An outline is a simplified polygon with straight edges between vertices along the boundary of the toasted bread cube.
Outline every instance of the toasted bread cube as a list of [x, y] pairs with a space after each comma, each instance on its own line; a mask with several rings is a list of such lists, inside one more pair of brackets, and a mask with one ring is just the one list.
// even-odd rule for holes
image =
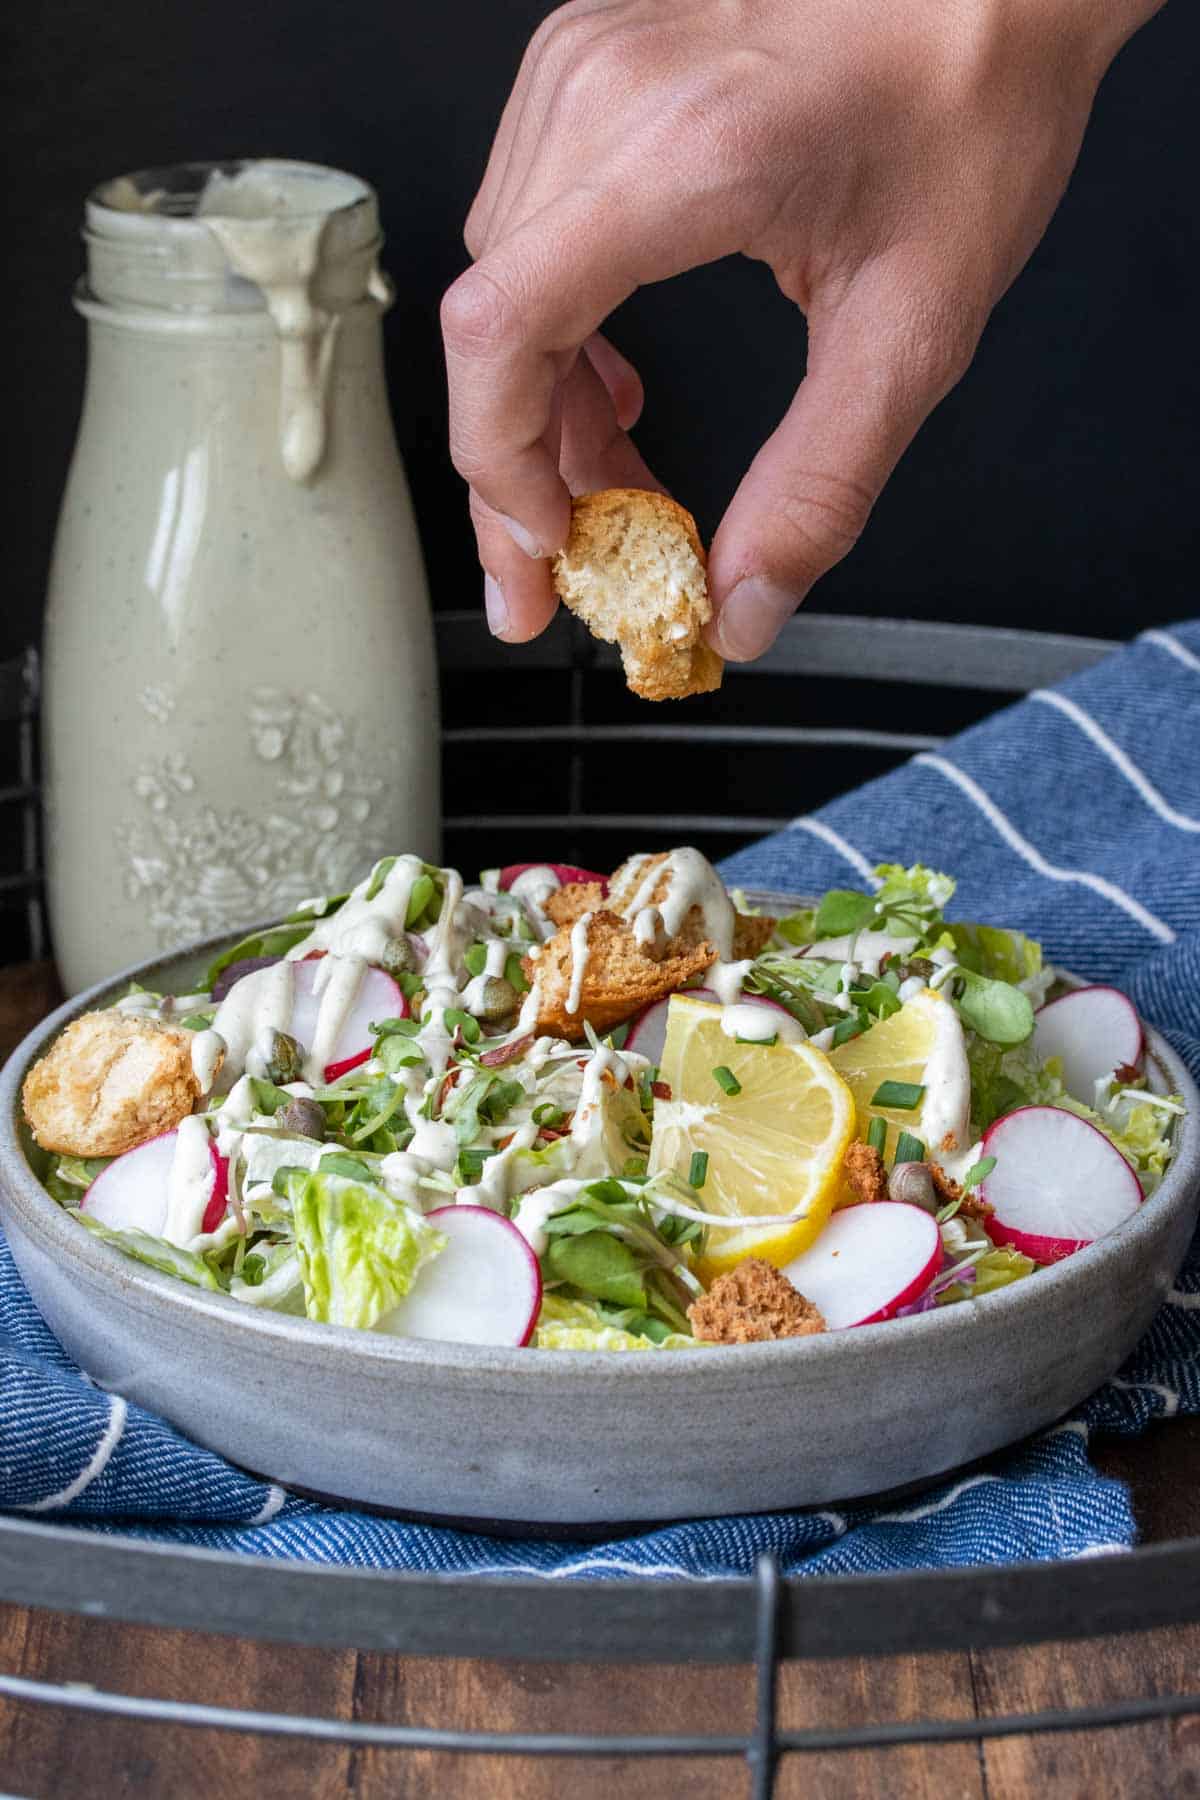
[[537, 984], [539, 1001], [537, 1031], [575, 1041], [583, 1039], [585, 1019], [598, 1032], [605, 1032], [651, 1003], [677, 991], [707, 968], [716, 955], [711, 943], [677, 949], [670, 945], [661, 960], [655, 960], [639, 945], [626, 921], [602, 909], [593, 914], [587, 928], [587, 955], [577, 1011], [568, 1011], [574, 965], [571, 926], [563, 926], [542, 947], [537, 959], [525, 957], [523, 966], [527, 979]]
[[722, 679], [723, 661], [702, 639], [701, 632], [713, 614], [707, 587], [706, 556], [691, 514], [664, 494], [635, 489], [609, 489], [575, 498], [568, 542], [552, 563], [553, 582], [560, 597], [597, 638], [619, 645], [628, 686], [651, 701], [716, 690]]
[[113, 1157], [174, 1128], [193, 1108], [201, 1093], [191, 1062], [192, 1033], [116, 1010], [89, 1012], [72, 1022], [25, 1078], [22, 1095], [26, 1119], [38, 1144], [46, 1150], [81, 1157]]

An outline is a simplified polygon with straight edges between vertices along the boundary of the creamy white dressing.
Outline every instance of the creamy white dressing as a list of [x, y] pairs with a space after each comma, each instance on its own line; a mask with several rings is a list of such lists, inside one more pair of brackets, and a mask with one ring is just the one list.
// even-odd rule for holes
[[294, 1001], [294, 973], [289, 961], [280, 961], [265, 968], [252, 971], [235, 982], [217, 1009], [212, 1028], [224, 1043], [226, 1052], [220, 1072], [220, 1083], [223, 1088], [230, 1088], [245, 1071], [262, 1077], [264, 1070], [260, 1046], [273, 1031], [288, 1032], [291, 1025]]
[[176, 1141], [167, 1183], [167, 1205], [162, 1234], [165, 1240], [184, 1248], [199, 1234], [205, 1211], [214, 1191], [216, 1172], [207, 1123], [202, 1115], [194, 1114], [183, 1118], [176, 1129]]
[[412, 889], [425, 868], [420, 859], [413, 855], [399, 855], [370, 900], [366, 897], [375, 879], [375, 870], [353, 889], [341, 908], [329, 917], [315, 921], [311, 932], [287, 953], [288, 961], [302, 960], [316, 950], [360, 958], [368, 962], [382, 963], [388, 942], [404, 934]]
[[918, 940], [913, 937], [896, 937], [884, 932], [864, 930], [857, 933], [820, 940], [804, 948], [797, 954], [821, 960], [841, 962], [851, 959], [857, 962], [862, 971], [874, 977], [878, 975], [883, 957], [890, 955], [905, 956], [914, 948]]
[[571, 1206], [587, 1183], [583, 1180], [566, 1178], [522, 1195], [512, 1222], [525, 1239], [534, 1255], [540, 1258], [546, 1251], [548, 1240], [545, 1227], [550, 1218]]
[[212, 1089], [219, 1065], [226, 1048], [224, 1040], [216, 1030], [211, 1028], [194, 1033], [190, 1049], [191, 1066], [201, 1097], [206, 1097]]
[[476, 1184], [459, 1187], [456, 1191], [455, 1200], [457, 1204], [480, 1205], [498, 1212], [504, 1212], [510, 1198], [515, 1159], [523, 1152], [533, 1148], [539, 1129], [535, 1123], [529, 1121], [516, 1129], [509, 1144], [484, 1161], [480, 1177]]
[[319, 960], [314, 981], [314, 992], [321, 1002], [303, 1070], [304, 1079], [315, 1085], [323, 1081], [325, 1068], [334, 1061], [339, 1039], [359, 993], [367, 965], [361, 957], [330, 954]]
[[573, 925], [570, 933], [571, 977], [566, 1008], [567, 1015], [574, 1015], [578, 1013], [582, 998], [583, 988], [589, 954], [588, 933], [594, 914], [586, 910]]
[[745, 981], [753, 965], [750, 959], [733, 962], [719, 960], [710, 967], [705, 976], [705, 982], [713, 991], [722, 1005], [729, 1006], [736, 1004], [742, 993]]
[[562, 885], [554, 870], [547, 865], [535, 865], [515, 878], [508, 891], [518, 900], [537, 935], [543, 942], [553, 935], [557, 928], [544, 911], [545, 903]]
[[[676, 937], [693, 906], [700, 909], [707, 938], [714, 944], [721, 959], [731, 960], [737, 912], [714, 868], [697, 850], [686, 847], [671, 851], [664, 861], [652, 864], [648, 855], [631, 859], [620, 882], [610, 893], [610, 903], [627, 921], [634, 922], [641, 911], [653, 905], [659, 911], [667, 937]], [[665, 882], [664, 893], [656, 900], [656, 891]]]
[[420, 1158], [432, 1169], [448, 1173], [453, 1169], [458, 1157], [458, 1141], [452, 1125], [444, 1120], [413, 1119], [414, 1134], [408, 1146], [408, 1153]]
[[806, 1035], [802, 1026], [790, 1014], [769, 1006], [745, 1003], [725, 1005], [721, 1015], [721, 1029], [728, 1037], [762, 1043], [776, 1037], [780, 1043], [795, 1043], [803, 1040]]
[[941, 1162], [943, 1155], [955, 1151], [965, 1142], [969, 1129], [970, 1099], [970, 1073], [963, 1034], [956, 1014], [949, 1003], [917, 998], [908, 1005], [929, 1009], [935, 1028], [932, 1047], [924, 1069], [925, 1096], [917, 1129], [931, 1156]]
[[898, 992], [898, 998], [903, 1005], [914, 998], [924, 990], [926, 984], [923, 978], [919, 976], [910, 976], [901, 983]]
[[424, 1211], [428, 1203], [427, 1195], [422, 1190], [420, 1184], [430, 1173], [433, 1164], [410, 1150], [390, 1152], [383, 1158], [379, 1168], [379, 1177], [386, 1191], [394, 1198], [417, 1211]]

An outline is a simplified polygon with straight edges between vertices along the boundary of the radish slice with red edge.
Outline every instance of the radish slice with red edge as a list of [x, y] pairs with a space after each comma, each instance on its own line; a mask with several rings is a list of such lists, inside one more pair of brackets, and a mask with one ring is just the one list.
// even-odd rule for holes
[[979, 1185], [979, 1194], [994, 1209], [984, 1225], [994, 1244], [1010, 1246], [1042, 1264], [1061, 1260], [1121, 1226], [1138, 1210], [1144, 1194], [1135, 1171], [1105, 1135], [1089, 1122], [1056, 1106], [1032, 1106], [1008, 1114], [991, 1127], [983, 1139], [983, 1154], [996, 1157], [995, 1166]]
[[[665, 1048], [669, 1006], [668, 997], [652, 1003], [640, 1011], [629, 1024], [623, 1047], [645, 1057], [653, 1064], [660, 1065]], [[743, 993], [735, 1004], [770, 1008], [794, 1023], [792, 1016], [782, 1005], [766, 996]], [[719, 995], [709, 987], [686, 989], [688, 997], [718, 1005], [722, 1004]]]
[[324, 1079], [326, 1084], [330, 1084], [364, 1064], [370, 1059], [373, 1050], [365, 1049], [355, 1055], [338, 1062], [327, 1064], [324, 1070]]
[[[325, 1069], [325, 1080], [333, 1080], [332, 1069], [345, 1074], [347, 1068], [367, 1060], [375, 1048], [370, 1026], [388, 1019], [402, 1019], [409, 1016], [407, 1003], [399, 987], [383, 970], [368, 965], [364, 970], [356, 995], [344, 1019], [329, 1062]], [[291, 1033], [307, 1051], [313, 1043], [321, 1001], [316, 985], [321, 969], [321, 959], [306, 959], [293, 963], [294, 978]]]
[[499, 887], [502, 892], [509, 892], [514, 881], [532, 869], [548, 869], [553, 873], [561, 886], [599, 883], [607, 896], [608, 879], [605, 875], [570, 865], [551, 863], [531, 863], [527, 862], [506, 866], [500, 870]]
[[1117, 1068], [1139, 1068], [1144, 1052], [1144, 1034], [1133, 1003], [1116, 987], [1098, 985], [1079, 988], [1040, 1008], [1035, 1015], [1034, 1046], [1040, 1058], [1055, 1057], [1061, 1059], [1064, 1086], [1073, 1097], [1090, 1105], [1094, 1104], [1096, 1083], [1111, 1076]]
[[452, 1205], [429, 1212], [427, 1220], [449, 1240], [442, 1251], [422, 1268], [412, 1291], [376, 1325], [375, 1329], [395, 1336], [519, 1348], [530, 1342], [540, 1309], [542, 1288], [539, 1264], [524, 1237], [509, 1220], [483, 1206]]
[[[124, 1153], [108, 1164], [87, 1189], [79, 1210], [115, 1230], [136, 1230], [161, 1238], [167, 1217], [169, 1182], [179, 1133], [170, 1131]], [[201, 1230], [207, 1234], [216, 1230], [225, 1217], [228, 1192], [228, 1160], [219, 1154], [214, 1141], [209, 1146], [214, 1181], [203, 1215]]]
[[901, 1308], [918, 1300], [942, 1268], [943, 1252], [940, 1232], [933, 1216], [912, 1205], [884, 1201], [836, 1211], [814, 1244], [782, 1269], [785, 1278], [820, 1310], [829, 1329], [835, 1330], [892, 1319]]

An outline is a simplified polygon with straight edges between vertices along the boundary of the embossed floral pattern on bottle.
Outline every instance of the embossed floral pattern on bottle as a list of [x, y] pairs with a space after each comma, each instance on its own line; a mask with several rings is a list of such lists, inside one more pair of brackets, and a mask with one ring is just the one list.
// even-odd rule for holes
[[[366, 762], [354, 729], [317, 692], [295, 696], [266, 685], [251, 691], [247, 712], [246, 757], [263, 765], [263, 807], [255, 813], [197, 803], [195, 774], [180, 751], [169, 750], [139, 770], [132, 785], [140, 810], [119, 829], [118, 840], [127, 859], [126, 891], [146, 912], [162, 945], [215, 934], [269, 915], [282, 915], [311, 894], [341, 892], [355, 881], [378, 852], [371, 829], [372, 808], [385, 779]], [[173, 698], [158, 688], [141, 696], [143, 708], [158, 724], [168, 725]]]

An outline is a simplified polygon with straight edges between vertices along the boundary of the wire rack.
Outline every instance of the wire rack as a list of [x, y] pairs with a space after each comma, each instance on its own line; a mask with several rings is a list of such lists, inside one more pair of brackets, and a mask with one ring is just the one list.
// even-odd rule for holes
[[[1108, 1728], [1200, 1712], [1200, 1693], [1165, 1694], [1064, 1711], [781, 1731], [775, 1705], [781, 1659], [977, 1648], [1143, 1629], [1200, 1618], [1200, 1538], [1152, 1546], [1121, 1557], [1064, 1564], [787, 1580], [768, 1556], [750, 1581], [556, 1583], [355, 1571], [268, 1562], [10, 1518], [0, 1520], [0, 1599], [70, 1612], [300, 1644], [378, 1649], [412, 1656], [674, 1663], [684, 1642], [699, 1661], [751, 1663], [757, 1701], [748, 1733], [656, 1736], [471, 1732], [199, 1705], [0, 1675], [0, 1694], [25, 1703], [142, 1721], [392, 1749], [531, 1756], [662, 1758], [703, 1755], [742, 1760], [753, 1800], [767, 1800], [781, 1756]], [[471, 864], [502, 857], [521, 831], [525, 853], [602, 862], [606, 849], [683, 836], [714, 852], [786, 823], [862, 772], [878, 772], [942, 736], [913, 730], [896, 694], [925, 696], [917, 718], [953, 728], [1022, 693], [1092, 665], [1115, 646], [1104, 640], [969, 626], [801, 614], [753, 670], [730, 672], [721, 695], [662, 714], [627, 706], [613, 655], [564, 618], [520, 654], [522, 708], [488, 705], [498, 680], [510, 679], [514, 652], [494, 644], [475, 613], [443, 613], [437, 620], [445, 721], [448, 857]], [[22, 920], [30, 955], [44, 954], [36, 751], [37, 664], [33, 652], [0, 667], [0, 730], [8, 734], [12, 780], [0, 789], [0, 820], [10, 859], [0, 874], [0, 901]], [[669, 813], [627, 771], [644, 765], [647, 745], [661, 766], [686, 757], [691, 777], [681, 791], [711, 797], [711, 811]], [[479, 782], [460, 777], [455, 762], [483, 750], [505, 807], [470, 808]], [[747, 791], [779, 797], [772, 809], [751, 817], [722, 798]], [[870, 726], [845, 722], [863, 696], [872, 700]], [[610, 810], [613, 793], [642, 802]], [[558, 798], [546, 809], [552, 768]]]

